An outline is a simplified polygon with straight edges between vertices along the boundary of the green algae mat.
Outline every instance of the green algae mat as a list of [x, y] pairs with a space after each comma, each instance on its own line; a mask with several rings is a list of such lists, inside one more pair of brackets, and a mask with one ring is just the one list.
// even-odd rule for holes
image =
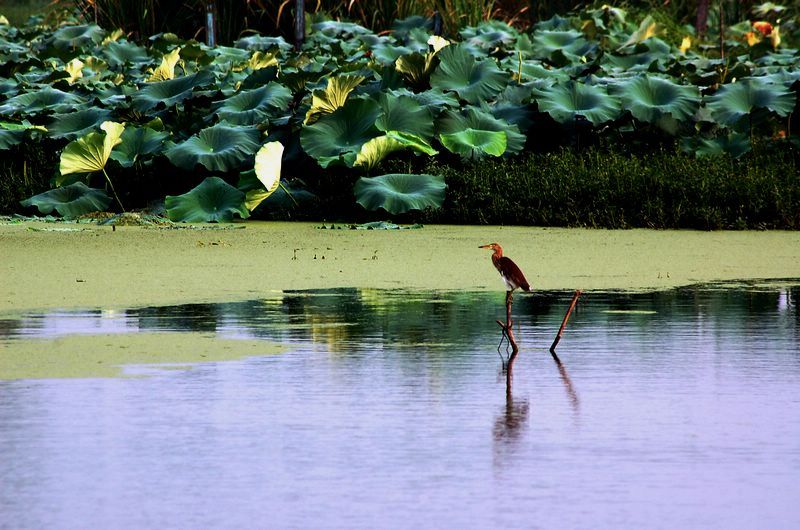
[[534, 289], [609, 289], [650, 290], [720, 280], [787, 279], [800, 277], [800, 233], [776, 231], [708, 232], [693, 231], [607, 230], [483, 226], [429, 226], [416, 230], [321, 230], [318, 223], [250, 222], [235, 224], [236, 230], [171, 230], [145, 227], [76, 225], [77, 231], [50, 231], [45, 223], [27, 222], [0, 226], [0, 313], [50, 308], [127, 307], [250, 299], [281, 290], [345, 287], [389, 289], [498, 290], [505, 288], [490, 261], [489, 253], [477, 246], [497, 241], [523, 270]]

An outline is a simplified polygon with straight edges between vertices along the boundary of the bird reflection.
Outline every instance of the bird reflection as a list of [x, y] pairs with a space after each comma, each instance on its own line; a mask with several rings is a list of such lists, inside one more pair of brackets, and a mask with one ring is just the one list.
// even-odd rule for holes
[[514, 448], [527, 427], [530, 407], [527, 399], [514, 401], [512, 389], [513, 375], [513, 363], [509, 363], [505, 370], [506, 380], [506, 396], [505, 405], [494, 421], [493, 433], [496, 456], [501, 460], [510, 453], [514, 452]]

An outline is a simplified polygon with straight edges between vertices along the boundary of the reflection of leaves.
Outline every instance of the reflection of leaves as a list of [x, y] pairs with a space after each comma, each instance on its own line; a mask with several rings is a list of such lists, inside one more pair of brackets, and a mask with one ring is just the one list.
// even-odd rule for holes
[[91, 212], [105, 210], [111, 202], [111, 198], [102, 190], [91, 188], [80, 181], [66, 186], [56, 188], [21, 201], [22, 205], [26, 207], [35, 206], [42, 214], [48, 214], [55, 210], [65, 218], [74, 218]]

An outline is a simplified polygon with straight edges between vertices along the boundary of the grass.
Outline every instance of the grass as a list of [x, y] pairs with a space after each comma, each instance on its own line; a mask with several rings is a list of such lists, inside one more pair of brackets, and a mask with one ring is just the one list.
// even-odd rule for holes
[[483, 161], [461, 167], [431, 162], [423, 171], [444, 175], [448, 184], [448, 195], [443, 210], [428, 213], [428, 221], [440, 222], [624, 228], [636, 227], [718, 229], [800, 229], [800, 154], [788, 148], [771, 152], [757, 151], [737, 160], [728, 157], [698, 158], [665, 150], [642, 154], [625, 154], [600, 148], [593, 148], [582, 152], [565, 149], [550, 154], [530, 154], [516, 159]]

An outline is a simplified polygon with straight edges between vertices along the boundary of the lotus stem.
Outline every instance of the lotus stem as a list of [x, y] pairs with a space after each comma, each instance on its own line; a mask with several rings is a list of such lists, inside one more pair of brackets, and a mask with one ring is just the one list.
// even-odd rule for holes
[[289, 190], [284, 186], [282, 182], [278, 184], [281, 188], [287, 195], [292, 201], [296, 207], [300, 206], [296, 199], [293, 196]]
[[102, 171], [111, 189], [114, 196], [122, 211], [124, 212], [126, 211], [118, 195], [110, 178], [105, 169], [106, 168], [102, 168]]

